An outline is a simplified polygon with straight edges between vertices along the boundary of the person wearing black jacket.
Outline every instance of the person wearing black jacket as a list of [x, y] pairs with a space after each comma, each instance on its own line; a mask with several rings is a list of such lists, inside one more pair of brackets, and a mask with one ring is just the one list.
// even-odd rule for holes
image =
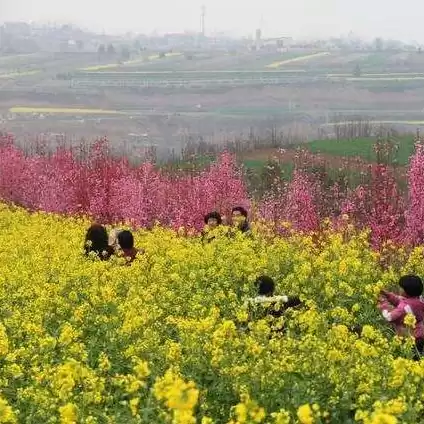
[[248, 219], [248, 214], [247, 210], [243, 207], [239, 206], [232, 208], [232, 220], [233, 226], [243, 233], [248, 233], [250, 230], [250, 225]]
[[256, 279], [255, 284], [258, 293], [256, 297], [250, 298], [247, 301], [245, 306], [249, 312], [249, 320], [270, 319], [272, 323], [272, 329], [274, 333], [280, 333], [284, 331], [284, 324], [278, 320], [286, 314], [287, 310], [297, 308], [302, 306], [302, 302], [298, 296], [275, 295], [275, 285], [274, 281], [271, 277], [263, 275]]

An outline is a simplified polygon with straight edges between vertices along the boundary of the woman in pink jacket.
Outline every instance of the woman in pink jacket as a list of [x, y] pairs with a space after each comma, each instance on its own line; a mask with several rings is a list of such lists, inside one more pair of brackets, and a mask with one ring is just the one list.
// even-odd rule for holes
[[415, 275], [405, 275], [400, 278], [399, 285], [402, 290], [402, 294], [398, 295], [384, 290], [381, 292], [381, 296], [379, 306], [384, 318], [394, 326], [397, 334], [402, 336], [407, 334], [407, 329], [404, 323], [404, 319], [407, 314], [412, 314], [416, 320], [416, 324], [413, 333], [415, 338], [417, 351], [421, 356], [424, 346], [424, 302], [422, 298], [423, 290], [423, 284], [421, 278]]

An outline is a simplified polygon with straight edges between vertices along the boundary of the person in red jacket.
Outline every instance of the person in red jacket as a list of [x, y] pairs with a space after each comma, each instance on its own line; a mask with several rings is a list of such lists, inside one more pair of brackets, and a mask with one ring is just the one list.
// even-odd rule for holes
[[126, 259], [128, 264], [130, 264], [134, 261], [136, 257], [139, 252], [134, 246], [134, 239], [133, 234], [127, 230], [123, 230], [118, 233], [117, 237], [118, 245], [122, 251], [123, 255]]
[[402, 336], [407, 334], [407, 328], [404, 323], [404, 319], [409, 313], [415, 317], [416, 322], [413, 333], [416, 343], [416, 348], [420, 356], [423, 352], [424, 346], [424, 302], [422, 298], [423, 290], [423, 284], [421, 278], [415, 275], [405, 275], [400, 278], [399, 283], [403, 293], [399, 295], [383, 290], [380, 297], [379, 307], [385, 319], [394, 326], [397, 334]]

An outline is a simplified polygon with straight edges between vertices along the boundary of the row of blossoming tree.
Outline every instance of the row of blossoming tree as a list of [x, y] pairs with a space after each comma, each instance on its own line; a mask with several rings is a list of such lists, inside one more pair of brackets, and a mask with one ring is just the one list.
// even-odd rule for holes
[[297, 166], [289, 183], [277, 178], [268, 192], [259, 199], [255, 199], [248, 193], [242, 171], [231, 154], [223, 153], [210, 167], [194, 173], [165, 172], [147, 161], [133, 166], [126, 157], [117, 158], [110, 154], [106, 140], [100, 140], [92, 145], [84, 155], [70, 148], [60, 148], [52, 153], [42, 152], [27, 154], [15, 144], [12, 136], [3, 134], [0, 138], [0, 196], [3, 201], [18, 204], [29, 209], [68, 214], [87, 214], [102, 222], [128, 222], [137, 226], [149, 227], [157, 223], [169, 226], [201, 228], [203, 214], [216, 209], [226, 214], [233, 205], [249, 206], [254, 214], [275, 224], [277, 229], [284, 222], [289, 222], [297, 231], [318, 232], [324, 219], [328, 218], [336, 224], [348, 215], [358, 228], [370, 228], [371, 240], [375, 246], [380, 246], [386, 241], [416, 245], [424, 241], [424, 145], [417, 141], [415, 153], [411, 158], [406, 177], [406, 189], [401, 189], [392, 167], [381, 163], [367, 165], [368, 179], [354, 187], [349, 187], [336, 180], [329, 184], [317, 173], [305, 171], [303, 167]]

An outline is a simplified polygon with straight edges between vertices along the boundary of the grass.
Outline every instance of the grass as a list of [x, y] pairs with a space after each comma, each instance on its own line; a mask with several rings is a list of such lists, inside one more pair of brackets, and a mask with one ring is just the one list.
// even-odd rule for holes
[[318, 52], [320, 53], [316, 53], [303, 56], [296, 57], [289, 59], [273, 62], [265, 67], [270, 68], [274, 69], [279, 67], [283, 65], [307, 60], [324, 56], [330, 55], [330, 53], [328, 52]]
[[17, 107], [19, 106], [8, 109], [10, 113], [23, 114], [41, 113], [50, 114], [61, 114], [76, 115], [87, 114], [100, 115], [125, 114], [122, 112], [113, 110], [93, 109], [67, 108], [53, 107], [49, 108], [45, 107]]
[[[363, 73], [362, 72], [361, 77], [370, 77], [374, 78], [383, 77], [392, 77], [396, 76], [403, 77], [420, 77], [424, 76], [424, 73], [410, 72], [398, 72], [390, 73], [392, 72], [388, 72], [386, 73]], [[342, 77], [351, 77], [353, 73], [339, 73], [337, 74], [327, 74], [327, 77], [333, 78]]]
[[[301, 147], [313, 153], [321, 153], [337, 157], [359, 157], [368, 162], [375, 162], [377, 159], [374, 149], [376, 137], [370, 138], [363, 138], [348, 140], [316, 140], [302, 145]], [[353, 188], [365, 183], [368, 176], [359, 170], [351, 169], [340, 169], [338, 165], [332, 165], [331, 161], [325, 166], [326, 179], [328, 183], [338, 181], [342, 179], [347, 183], [348, 187]], [[268, 160], [264, 158], [245, 159], [241, 154], [237, 162], [242, 165], [247, 174], [248, 184], [261, 186], [266, 180]], [[184, 171], [196, 170], [198, 171], [204, 169], [210, 165], [216, 158], [212, 155], [195, 156], [192, 160], [182, 161], [177, 161], [162, 165], [160, 169], [171, 171], [177, 169]], [[394, 141], [398, 146], [398, 150], [395, 155], [396, 163], [400, 166], [404, 166], [408, 165], [410, 158], [414, 151], [414, 138], [411, 136], [404, 136]], [[279, 165], [281, 171], [280, 178], [284, 181], [291, 181], [295, 167], [294, 162], [280, 162]], [[320, 165], [308, 165], [306, 169], [310, 172], [321, 172]], [[405, 183], [405, 179], [402, 173], [397, 176], [400, 187], [404, 187]]]
[[[367, 161], [372, 162], [376, 160], [376, 154], [374, 150], [375, 138], [358, 138], [360, 139], [344, 140], [319, 140], [313, 141], [304, 145], [304, 148], [313, 153], [322, 153], [336, 156], [355, 157], [359, 157]], [[404, 166], [408, 164], [410, 156], [414, 153], [414, 139], [411, 137], [403, 137], [396, 141], [399, 147], [396, 157], [398, 164]]]
[[344, 78], [348, 81], [384, 81], [388, 82], [395, 81], [393, 82], [402, 81], [417, 81], [424, 80], [424, 76], [414, 76], [412, 77], [400, 76], [372, 77], [368, 77], [362, 76], [360, 77], [350, 77]]
[[[410, 125], [419, 126], [424, 125], [424, 120], [384, 120], [382, 121], [373, 121], [373, 124], [377, 125], [390, 124]], [[325, 126], [333, 126], [337, 124], [332, 123], [328, 123], [330, 124], [325, 124]], [[342, 122], [338, 124], [348, 124], [348, 122]]]

